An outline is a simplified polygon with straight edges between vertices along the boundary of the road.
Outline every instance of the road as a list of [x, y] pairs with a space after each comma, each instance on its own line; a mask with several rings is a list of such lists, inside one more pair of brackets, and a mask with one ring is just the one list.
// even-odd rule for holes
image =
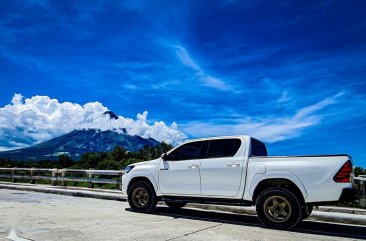
[[161, 241], [166, 240], [182, 241], [187, 240], [223, 240], [227, 241], [233, 240], [325, 240], [366, 239], [366, 226], [359, 226], [345, 225], [306, 221], [302, 222], [299, 227], [291, 231], [281, 231], [264, 228], [259, 222], [255, 216], [243, 215], [186, 208], [176, 211], [160, 205], [153, 214], [141, 214], [132, 212], [126, 202], [105, 200], [12, 190], [0, 189], [0, 240], [6, 240], [9, 228], [16, 226], [17, 233], [20, 237], [31, 240], [86, 240], [90, 241], [97, 240], [157, 240]]

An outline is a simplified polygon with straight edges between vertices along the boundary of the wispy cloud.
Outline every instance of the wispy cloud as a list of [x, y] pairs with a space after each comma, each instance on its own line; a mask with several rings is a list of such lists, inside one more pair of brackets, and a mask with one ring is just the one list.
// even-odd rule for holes
[[195, 71], [194, 78], [198, 79], [201, 83], [204, 87], [205, 86], [220, 90], [232, 90], [232, 86], [231, 86], [227, 83], [221, 79], [214, 76], [208, 75], [203, 69], [191, 56], [188, 52], [186, 48], [181, 45], [176, 45], [174, 46], [177, 56], [181, 62], [183, 64], [188, 67], [192, 70]]
[[180, 45], [176, 45], [175, 47], [176, 49], [176, 53], [181, 62], [185, 65], [192, 68], [193, 69], [199, 72], [201, 72], [203, 71], [200, 66], [198, 66], [192, 58], [184, 47]]
[[289, 91], [283, 91], [280, 98], [279, 98], [278, 102], [282, 103], [280, 102], [286, 102], [290, 100], [290, 98], [288, 92]]
[[275, 142], [300, 136], [306, 128], [312, 127], [318, 125], [327, 113], [320, 113], [320, 111], [331, 105], [336, 104], [339, 98], [345, 94], [341, 92], [314, 104], [298, 109], [293, 116], [281, 116], [261, 119], [257, 119], [246, 117], [231, 124], [224, 124], [212, 122], [192, 122], [182, 126], [183, 130], [192, 135], [201, 137], [205, 136], [220, 135], [240, 135], [245, 134], [254, 136], [268, 142]]

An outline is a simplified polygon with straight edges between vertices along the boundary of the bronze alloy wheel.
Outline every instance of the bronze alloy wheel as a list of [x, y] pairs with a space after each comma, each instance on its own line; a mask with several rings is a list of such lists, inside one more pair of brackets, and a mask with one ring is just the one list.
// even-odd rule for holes
[[271, 187], [261, 192], [256, 201], [256, 209], [259, 220], [265, 225], [271, 228], [287, 230], [297, 225], [302, 219], [302, 208], [301, 203], [298, 197], [288, 189], [281, 187]]
[[130, 184], [130, 185], [127, 192], [127, 199], [130, 206], [132, 210], [136, 212], [147, 213], [152, 212], [156, 206], [157, 202], [157, 199], [154, 188], [150, 182], [148, 181], [142, 180], [144, 181], [138, 181]]
[[290, 203], [284, 197], [278, 196], [270, 196], [265, 202], [263, 207], [264, 209], [264, 213], [268, 219], [269, 219], [274, 222], [279, 223], [287, 221], [291, 215], [292, 211]]
[[134, 189], [132, 195], [132, 199], [133, 203], [136, 207], [141, 208], [145, 207], [149, 200], [149, 196], [147, 190], [141, 187]]

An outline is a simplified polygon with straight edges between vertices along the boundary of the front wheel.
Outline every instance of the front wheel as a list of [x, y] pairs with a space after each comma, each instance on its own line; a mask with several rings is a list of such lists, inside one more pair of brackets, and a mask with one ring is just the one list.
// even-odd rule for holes
[[297, 197], [293, 193], [286, 189], [282, 188], [269, 188], [261, 193], [257, 199], [256, 204], [256, 209], [259, 220], [265, 225], [272, 228], [281, 229], [289, 229], [297, 225], [301, 221], [302, 217], [302, 212], [301, 205]]
[[156, 195], [154, 189], [151, 185], [150, 183], [143, 181], [139, 181], [135, 183], [134, 183], [128, 191], [128, 201], [130, 206], [133, 211], [146, 213], [150, 212], [156, 207], [157, 201]]
[[169, 207], [175, 209], [179, 209], [184, 207], [187, 203], [185, 202], [173, 202], [165, 201], [165, 204]]

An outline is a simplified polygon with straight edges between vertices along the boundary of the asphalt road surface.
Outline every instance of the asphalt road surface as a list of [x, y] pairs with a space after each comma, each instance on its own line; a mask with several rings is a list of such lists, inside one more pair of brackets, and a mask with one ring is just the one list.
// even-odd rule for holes
[[187, 208], [179, 210], [172, 210], [164, 206], [158, 206], [155, 212], [151, 214], [141, 214], [132, 212], [126, 202], [67, 196], [30, 192], [0, 189], [0, 240], [5, 240], [11, 229], [13, 238], [15, 233], [19, 236], [18, 240], [86, 240], [90, 241], [97, 240], [107, 241], [112, 240], [174, 240], [178, 241], [189, 240], [222, 240], [226, 241], [233, 240], [344, 240], [366, 239], [366, 227], [307, 221], [302, 222], [297, 228], [291, 231], [281, 231], [264, 228], [259, 222], [255, 216], [244, 215]]

